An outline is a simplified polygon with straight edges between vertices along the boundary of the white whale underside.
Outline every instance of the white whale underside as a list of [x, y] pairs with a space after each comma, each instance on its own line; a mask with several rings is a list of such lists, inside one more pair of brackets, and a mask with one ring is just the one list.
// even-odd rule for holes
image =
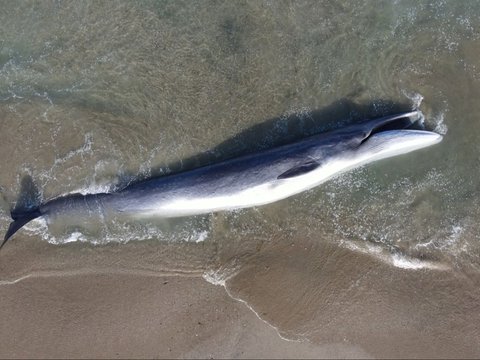
[[133, 213], [137, 216], [151, 216], [172, 217], [193, 215], [224, 210], [231, 210], [262, 205], [277, 201], [298, 193], [319, 184], [319, 180], [313, 178], [313, 174], [302, 176], [303, 179], [297, 179], [289, 181], [283, 180], [269, 182], [261, 185], [254, 186], [246, 190], [234, 192], [224, 195], [179, 197], [175, 199], [160, 202], [156, 204], [151, 204], [148, 209]]
[[307, 174], [288, 179], [273, 180], [259, 185], [253, 186], [245, 190], [237, 191], [233, 188], [231, 194], [215, 196], [213, 191], [206, 196], [196, 196], [180, 197], [155, 204], [145, 211], [136, 213], [137, 216], [153, 216], [172, 217], [193, 215], [224, 210], [232, 210], [268, 204], [291, 196], [312, 188], [326, 181], [332, 177], [353, 167], [345, 161], [324, 166]]

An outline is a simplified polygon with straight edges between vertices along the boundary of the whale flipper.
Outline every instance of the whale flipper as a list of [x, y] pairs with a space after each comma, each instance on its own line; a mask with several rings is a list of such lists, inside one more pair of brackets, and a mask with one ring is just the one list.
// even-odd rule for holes
[[302, 175], [314, 170], [315, 169], [320, 166], [320, 163], [314, 160], [312, 160], [307, 162], [300, 165], [294, 167], [286, 171], [277, 177], [277, 179], [285, 179], [294, 177]]

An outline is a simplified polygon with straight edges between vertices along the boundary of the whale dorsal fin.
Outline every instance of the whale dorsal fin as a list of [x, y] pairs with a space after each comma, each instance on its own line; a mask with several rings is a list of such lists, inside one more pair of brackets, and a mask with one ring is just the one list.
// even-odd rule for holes
[[303, 175], [315, 169], [320, 166], [320, 163], [314, 160], [310, 160], [300, 165], [294, 167], [286, 171], [277, 177], [277, 179], [285, 179]]

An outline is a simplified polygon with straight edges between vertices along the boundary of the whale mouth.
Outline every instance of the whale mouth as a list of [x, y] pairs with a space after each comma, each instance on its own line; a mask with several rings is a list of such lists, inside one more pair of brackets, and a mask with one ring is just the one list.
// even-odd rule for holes
[[423, 126], [425, 118], [422, 112], [418, 110], [413, 111], [392, 116], [389, 116], [379, 119], [377, 124], [373, 126], [370, 132], [369, 136], [378, 133], [386, 131], [397, 130], [411, 129], [418, 130], [424, 130]]
[[363, 154], [368, 154], [368, 157], [378, 159], [399, 155], [435, 144], [441, 141], [443, 136], [435, 132], [424, 129], [424, 116], [421, 111], [417, 110], [411, 112], [380, 118], [367, 123], [363, 137], [357, 148]]
[[429, 132], [423, 128], [425, 118], [422, 112], [418, 110], [414, 111], [408, 112], [390, 116], [383, 117], [369, 122], [366, 125], [366, 131], [359, 145], [361, 145], [371, 138], [374, 135], [380, 134], [385, 132], [407, 130], [413, 130]]

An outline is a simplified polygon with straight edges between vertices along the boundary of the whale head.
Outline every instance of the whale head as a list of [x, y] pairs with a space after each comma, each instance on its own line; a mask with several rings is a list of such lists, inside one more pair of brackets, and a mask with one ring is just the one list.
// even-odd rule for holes
[[359, 157], [365, 160], [361, 162], [370, 162], [404, 154], [439, 143], [443, 139], [442, 135], [430, 131], [422, 130], [416, 130], [402, 129], [400, 130], [387, 130], [374, 133], [364, 139], [354, 151], [355, 157]]
[[[417, 110], [410, 112], [376, 119], [347, 127], [325, 135], [326, 147], [319, 146], [309, 157], [316, 160], [312, 166], [311, 161], [307, 164], [313, 169], [322, 170], [321, 182], [336, 174], [379, 160], [404, 154], [436, 144], [442, 140], [443, 136], [431, 131], [415, 129], [414, 128], [422, 127], [424, 119], [423, 114]], [[280, 178], [288, 177], [293, 174], [305, 172], [306, 165], [298, 167], [301, 171], [293, 169], [282, 174]]]
[[360, 126], [360, 137], [356, 137], [358, 143], [354, 145], [353, 156], [363, 159], [362, 163], [374, 161], [403, 154], [433, 145], [438, 143], [444, 138], [440, 134], [430, 131], [425, 130], [411, 129], [412, 125], [423, 124], [424, 120], [423, 114], [418, 110], [396, 116], [372, 120]]

